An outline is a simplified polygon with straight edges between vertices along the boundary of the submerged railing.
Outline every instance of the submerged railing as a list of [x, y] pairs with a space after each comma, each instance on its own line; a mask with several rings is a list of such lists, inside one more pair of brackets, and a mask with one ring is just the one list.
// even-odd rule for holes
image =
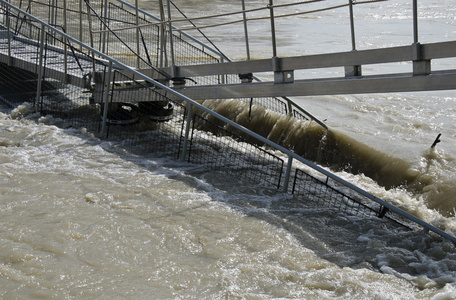
[[[149, 151], [156, 148], [164, 154], [174, 153], [180, 159], [203, 164], [216, 168], [223, 165], [237, 174], [244, 174], [238, 169], [251, 170], [259, 175], [245, 176], [244, 180], [254, 180], [285, 192], [291, 192], [301, 195], [305, 202], [316, 202], [345, 210], [349, 207], [356, 213], [386, 218], [408, 227], [422, 227], [456, 243], [455, 237], [350, 183], [327, 170], [307, 160], [293, 152], [234, 122], [191, 99], [180, 94], [168, 86], [113, 58], [44, 22], [4, 0], [0, 0], [3, 19], [8, 18], [12, 10], [24, 23], [35, 24], [39, 31], [34, 37], [34, 43], [38, 49], [39, 57], [38, 77], [35, 102], [38, 111], [55, 113], [60, 112], [60, 117], [70, 126], [87, 126], [102, 137], [112, 138]], [[92, 81], [101, 80], [97, 90], [88, 90], [66, 83], [65, 75], [60, 78], [46, 78], [46, 62], [56, 58], [45, 55], [49, 44], [54, 48], [68, 49], [64, 53], [70, 57], [76, 56], [69, 48], [74, 49], [75, 44], [81, 49], [81, 53], [91, 54], [95, 71], [89, 74]], [[151, 120], [147, 114], [151, 104], [162, 103], [163, 107], [173, 108], [168, 120]], [[123, 124], [124, 119], [111, 116], [113, 105], [129, 115], [138, 114], [138, 122]], [[1, 67], [11, 73], [24, 72], [26, 80], [36, 80], [37, 73], [20, 70], [20, 65], [12, 66], [4, 63]], [[4, 46], [14, 40], [14, 34], [9, 31], [0, 35]], [[213, 125], [201, 112], [220, 122], [225, 126]], [[243, 135], [227, 131], [227, 125]], [[175, 103], [169, 99], [170, 94], [180, 100]], [[47, 88], [42, 89], [41, 83], [48, 83]], [[307, 169], [295, 168], [299, 163]], [[231, 152], [222, 152], [222, 145]], [[202, 154], [209, 151], [216, 156]], [[202, 129], [212, 127], [209, 133]], [[126, 98], [134, 100], [127, 103]], [[252, 145], [267, 145], [262, 147]]]

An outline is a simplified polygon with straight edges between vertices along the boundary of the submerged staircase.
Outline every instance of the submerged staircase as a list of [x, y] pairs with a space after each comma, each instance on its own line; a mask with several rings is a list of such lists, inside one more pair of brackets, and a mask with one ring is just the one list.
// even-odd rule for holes
[[[184, 94], [194, 88], [215, 88], [221, 91], [234, 86], [244, 91], [243, 86], [257, 86], [263, 83], [253, 83], [254, 76], [239, 76], [237, 63], [220, 63], [228, 58], [196, 40], [181, 33], [176, 34], [171, 25], [121, 0], [99, 1], [93, 5], [88, 1], [57, 2], [53, 1], [29, 1], [22, 7], [23, 1], [0, 1], [0, 68], [5, 76], [0, 78], [0, 95], [7, 84], [16, 84], [19, 79], [16, 75], [21, 72], [32, 84], [29, 98], [14, 97], [15, 90], [1, 95], [3, 99], [15, 99], [13, 105], [32, 100], [38, 112], [53, 114], [62, 118], [67, 126], [84, 127], [104, 138], [121, 140], [123, 144], [145, 149], [233, 174], [238, 177], [285, 192], [293, 193], [305, 203], [334, 208], [350, 214], [387, 219], [395, 223], [415, 230], [423, 228], [456, 243], [455, 237], [342, 179], [331, 172], [200, 104]], [[307, 122], [326, 131], [326, 125], [287, 98], [278, 98], [266, 93], [263, 98], [247, 93], [248, 97], [238, 94], [233, 96], [248, 110], [254, 106], [271, 111], [285, 118], [294, 118], [295, 122]], [[279, 80], [291, 82], [275, 82], [279, 86], [293, 84], [287, 72], [276, 65], [273, 69]], [[218, 70], [211, 74], [206, 73], [207, 65]], [[272, 66], [278, 60], [283, 67], [285, 62], [273, 57]]]

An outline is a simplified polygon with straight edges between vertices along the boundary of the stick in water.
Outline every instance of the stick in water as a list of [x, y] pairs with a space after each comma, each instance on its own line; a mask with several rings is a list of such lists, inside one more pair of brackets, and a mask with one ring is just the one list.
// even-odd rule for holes
[[441, 140], [439, 139], [441, 135], [442, 134], [438, 134], [437, 138], [436, 138], [431, 146], [431, 148], [434, 148], [435, 147], [437, 143], [441, 142]]

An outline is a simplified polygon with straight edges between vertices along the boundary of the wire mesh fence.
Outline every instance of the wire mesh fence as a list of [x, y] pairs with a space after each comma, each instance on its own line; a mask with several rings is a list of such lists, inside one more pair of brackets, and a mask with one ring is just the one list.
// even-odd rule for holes
[[135, 66], [139, 68], [147, 68], [160, 66], [160, 40], [162, 37], [160, 33], [159, 26], [153, 25], [147, 25], [151, 23], [143, 16], [136, 16], [136, 14], [114, 3], [109, 3], [108, 15], [108, 19], [106, 23], [106, 28], [104, 32], [106, 41], [105, 45], [104, 52], [114, 58], [128, 65]]
[[248, 102], [250, 108], [254, 105], [262, 107], [282, 115], [287, 115], [288, 113], [288, 107], [287, 103], [283, 100], [279, 98], [271, 97], [267, 97], [269, 98], [241, 98], [237, 100], [241, 101]]
[[284, 161], [280, 158], [265, 149], [248, 142], [239, 136], [210, 121], [199, 115], [195, 114], [193, 118], [193, 124], [189, 150], [188, 161], [197, 164], [202, 164], [213, 170], [219, 170], [250, 182], [274, 188], [280, 188], [284, 170]]
[[306, 115], [295, 109], [293, 109], [293, 117], [299, 120], [309, 120], [309, 119]]
[[[107, 68], [102, 64], [96, 64], [90, 56], [74, 48], [70, 42], [57, 32], [43, 28], [34, 21], [11, 11], [10, 10], [4, 23], [8, 25], [0, 29], [2, 33], [0, 37], [0, 57], [3, 62], [0, 66], [2, 70], [1, 94], [5, 102], [14, 107], [25, 102], [32, 102], [36, 108], [43, 114], [52, 114], [65, 120], [66, 126], [88, 127], [92, 130], [98, 128], [99, 119], [95, 117], [98, 110], [91, 104], [86, 85], [87, 81], [86, 75], [94, 70]], [[1, 8], [4, 13], [5, 8]]]
[[[109, 139], [120, 140], [123, 144], [143, 149], [143, 150], [166, 154], [178, 158], [181, 152], [183, 133], [186, 114], [187, 114], [185, 106], [169, 99], [164, 91], [157, 89], [152, 85], [142, 80], [137, 80], [119, 72], [114, 72], [113, 78], [111, 83], [108, 107], [106, 108], [107, 116], [107, 136]], [[104, 103], [100, 103], [101, 111], [105, 111]]]
[[302, 197], [299, 198], [308, 205], [321, 207], [334, 208], [347, 214], [364, 218], [370, 218], [375, 217], [387, 219], [402, 226], [412, 229], [420, 228], [414, 223], [402, 217], [398, 214], [389, 210], [385, 207], [373, 201], [368, 198], [353, 191], [342, 192], [343, 187], [337, 187], [335, 182], [331, 185], [327, 177], [325, 181], [317, 178], [304, 171], [296, 168], [291, 193]]
[[[104, 1], [96, 1], [90, 2], [90, 6], [94, 9], [92, 11], [88, 8], [87, 4], [84, 0], [68, 1], [60, 1], [52, 0], [36, 1], [32, 0], [28, 1], [16, 0], [11, 0], [10, 3], [48, 23], [54, 26], [59, 26], [64, 27], [65, 32], [72, 36], [89, 45], [93, 45], [99, 43], [101, 39], [99, 34], [94, 36], [95, 35], [86, 34], [92, 30], [89, 20], [95, 17], [94, 12], [99, 12], [103, 11]], [[15, 25], [20, 25], [22, 21], [18, 20], [19, 22]], [[27, 19], [25, 16], [23, 20]]]

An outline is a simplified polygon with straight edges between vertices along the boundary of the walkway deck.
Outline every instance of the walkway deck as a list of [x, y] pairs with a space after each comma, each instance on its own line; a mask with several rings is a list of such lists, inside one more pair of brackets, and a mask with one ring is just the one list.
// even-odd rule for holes
[[[84, 54], [74, 51], [66, 51], [58, 47], [47, 45], [43, 52], [45, 64], [45, 74], [47, 78], [51, 78], [59, 80], [65, 77], [66, 83], [74, 85], [82, 88], [86, 88], [90, 87], [90, 77], [94, 69], [98, 70], [106, 67], [100, 60], [97, 61]], [[40, 48], [37, 42], [21, 36], [11, 34], [10, 42], [8, 42], [8, 33], [6, 29], [0, 27], [0, 62], [4, 63], [10, 66], [34, 73], [38, 73], [40, 54]]]

